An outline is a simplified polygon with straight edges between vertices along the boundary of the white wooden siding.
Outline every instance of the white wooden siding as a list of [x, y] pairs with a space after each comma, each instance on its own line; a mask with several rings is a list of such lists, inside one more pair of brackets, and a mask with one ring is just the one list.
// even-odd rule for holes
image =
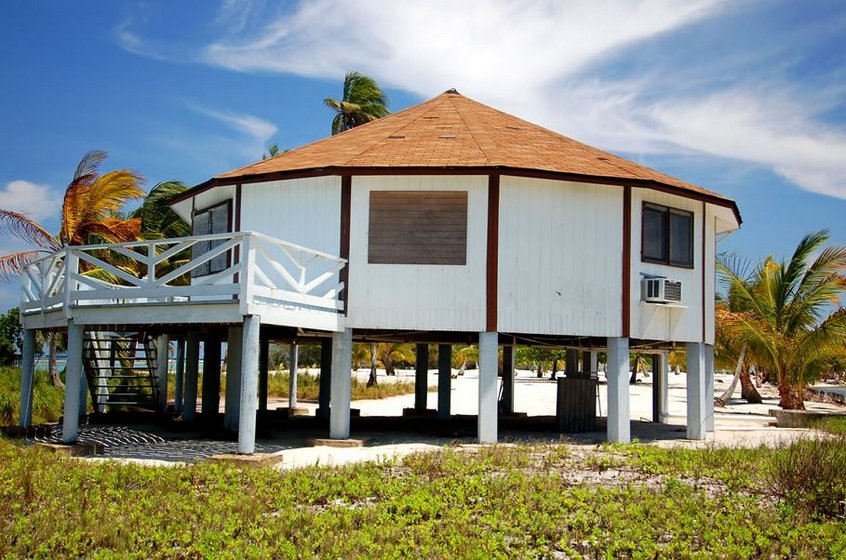
[[501, 180], [500, 204], [498, 298], [498, 330], [504, 332], [590, 336], [620, 336], [621, 328], [623, 188], [619, 187], [503, 176]]
[[305, 178], [243, 185], [241, 189], [241, 230], [263, 233], [288, 242], [333, 255], [339, 255], [340, 244], [341, 178], [336, 176]]
[[[486, 251], [487, 228], [487, 176], [393, 176], [379, 177], [353, 176], [351, 191], [351, 231], [349, 265], [349, 309], [346, 326], [355, 328], [472, 331], [483, 331], [485, 326]], [[467, 265], [414, 265], [368, 264], [367, 259], [370, 190], [468, 191]]]
[[[630, 273], [631, 291], [631, 338], [684, 342], [702, 342], [702, 334], [702, 277], [703, 255], [702, 250], [703, 202], [670, 194], [644, 189], [632, 188], [632, 234], [631, 269]], [[694, 267], [690, 269], [641, 261], [642, 205], [644, 201], [692, 212], [694, 216], [693, 223], [693, 259]], [[662, 276], [682, 282], [682, 306], [670, 306], [641, 303], [641, 284], [642, 274]], [[711, 255], [706, 279], [711, 276], [713, 284], [714, 261]], [[712, 256], [713, 252], [714, 227], [708, 229]], [[713, 302], [713, 291], [705, 296]]]

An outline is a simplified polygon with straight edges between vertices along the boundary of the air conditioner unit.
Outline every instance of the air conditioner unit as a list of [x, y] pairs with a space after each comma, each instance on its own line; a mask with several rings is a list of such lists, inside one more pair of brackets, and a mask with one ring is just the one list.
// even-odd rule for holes
[[642, 279], [641, 288], [641, 295], [642, 301], [650, 303], [676, 303], [681, 302], [682, 296], [682, 285], [680, 281], [659, 277], [647, 277]]

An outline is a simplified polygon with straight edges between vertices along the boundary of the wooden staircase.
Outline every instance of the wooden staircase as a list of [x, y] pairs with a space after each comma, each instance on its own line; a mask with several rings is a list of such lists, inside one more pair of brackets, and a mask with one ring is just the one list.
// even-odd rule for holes
[[105, 412], [117, 409], [130, 410], [144, 409], [155, 410], [159, 409], [160, 397], [156, 374], [158, 351], [155, 340], [144, 333], [123, 333], [96, 331], [87, 331], [84, 338], [83, 353], [84, 368], [93, 405], [96, 412]]

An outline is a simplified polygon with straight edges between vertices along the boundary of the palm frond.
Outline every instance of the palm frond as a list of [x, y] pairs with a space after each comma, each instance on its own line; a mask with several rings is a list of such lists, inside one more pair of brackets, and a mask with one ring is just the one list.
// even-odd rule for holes
[[61, 248], [56, 239], [44, 229], [41, 225], [22, 213], [0, 209], [0, 231], [13, 235], [27, 242], [48, 250], [51, 252]]
[[52, 252], [42, 249], [37, 249], [18, 252], [0, 257], [0, 280], [5, 281], [10, 281], [18, 277], [26, 266], [50, 254]]

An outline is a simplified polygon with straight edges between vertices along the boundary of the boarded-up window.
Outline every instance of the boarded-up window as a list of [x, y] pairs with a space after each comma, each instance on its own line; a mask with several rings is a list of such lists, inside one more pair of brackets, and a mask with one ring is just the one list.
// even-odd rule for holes
[[370, 191], [370, 202], [368, 262], [375, 264], [421, 264], [466, 265], [467, 228], [467, 191]]
[[[231, 214], [231, 204], [229, 200], [215, 206], [196, 212], [192, 224], [192, 235], [204, 235], [230, 232]], [[215, 258], [192, 270], [192, 276], [197, 277], [215, 273], [226, 269], [229, 265], [230, 260], [228, 251], [214, 257]], [[226, 239], [197, 242], [193, 247], [192, 257], [196, 258], [217, 246], [226, 243]]]

